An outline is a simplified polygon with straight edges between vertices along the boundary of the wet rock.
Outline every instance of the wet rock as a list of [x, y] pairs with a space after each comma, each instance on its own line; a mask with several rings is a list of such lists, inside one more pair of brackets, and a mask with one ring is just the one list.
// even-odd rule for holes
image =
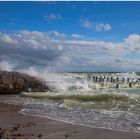
[[69, 135], [65, 134], [65, 138], [69, 137], [67, 136]]
[[4, 138], [5, 135], [3, 130], [1, 131], [0, 132], [0, 139]]
[[17, 135], [18, 136], [22, 136], [19, 132]]
[[29, 75], [16, 72], [10, 72], [4, 71], [0, 71], [0, 93], [19, 93], [24, 91], [26, 92], [30, 90], [31, 91], [37, 92], [38, 91], [44, 91], [49, 90], [48, 86], [44, 84], [44, 82], [42, 80], [38, 79], [35, 77], [29, 76]]
[[19, 127], [12, 127], [12, 131], [18, 131]]
[[39, 133], [38, 138], [41, 138], [43, 136], [40, 134]]

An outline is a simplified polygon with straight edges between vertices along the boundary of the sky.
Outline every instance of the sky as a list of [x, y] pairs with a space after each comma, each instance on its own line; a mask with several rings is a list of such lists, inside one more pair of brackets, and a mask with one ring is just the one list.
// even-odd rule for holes
[[0, 69], [2, 70], [29, 71], [35, 72], [41, 70], [57, 72], [95, 72], [104, 72], [111, 71], [115, 72], [119, 71], [140, 71], [140, 15], [139, 17], [140, 9], [140, 2], [121, 2], [123, 1], [114, 2], [106, 1], [76, 2], [65, 1], [61, 2], [40, 1], [32, 2], [4, 2], [0, 1]]

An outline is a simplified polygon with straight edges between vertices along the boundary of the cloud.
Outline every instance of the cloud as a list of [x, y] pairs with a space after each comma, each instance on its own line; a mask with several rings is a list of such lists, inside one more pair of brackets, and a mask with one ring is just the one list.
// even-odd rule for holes
[[47, 33], [48, 35], [54, 38], [54, 37], [61, 38], [65, 38], [67, 35], [63, 33], [61, 33], [57, 31], [51, 31]]
[[92, 29], [93, 27], [93, 22], [92, 22], [89, 20], [85, 20], [81, 19], [80, 22], [81, 22], [81, 26], [87, 28], [88, 29]]
[[70, 35], [74, 38], [83, 38], [85, 36], [77, 34], [75, 34]]
[[129, 37], [125, 39], [126, 43], [131, 43], [129, 44], [134, 43], [140, 43], [140, 36], [137, 34], [132, 34], [128, 36]]
[[133, 54], [140, 54], [140, 44], [139, 46], [140, 42], [140, 36], [137, 34], [132, 34], [128, 36], [129, 37], [125, 39], [125, 44], [127, 48], [128, 50], [129, 48], [130, 54], [132, 53]]
[[49, 21], [57, 20], [61, 20], [62, 18], [63, 17], [59, 14], [56, 14], [52, 13], [46, 16], [44, 16], [45, 19]]
[[[137, 34], [131, 34], [121, 42], [112, 42], [92, 40], [86, 40], [84, 36], [81, 40], [81, 35], [76, 34], [72, 34], [73, 38], [66, 38], [70, 36], [69, 35], [55, 31], [45, 32], [34, 31], [30, 31], [26, 30], [27, 31], [20, 31], [13, 34], [6, 34], [1, 32], [0, 35], [0, 68], [3, 70], [16, 70], [31, 71], [32, 74], [35, 74], [39, 70], [44, 68], [50, 71], [63, 71], [68, 70], [66, 71], [77, 70], [90, 70], [90, 69], [94, 70], [100, 67], [108, 69], [112, 68], [117, 69], [125, 69], [136, 68], [140, 70], [140, 62], [139, 58], [133, 58], [136, 54], [140, 54], [140, 36]], [[131, 53], [132, 59], [128, 57]]]
[[12, 44], [16, 44], [17, 43], [16, 40], [15, 40], [11, 37], [9, 35], [0, 33], [0, 39], [1, 43]]
[[103, 31], [107, 31], [111, 30], [112, 27], [111, 26], [109, 23], [99, 23], [93, 22], [89, 20], [85, 20], [81, 19], [80, 18], [81, 26], [88, 29], [92, 29], [92, 30], [100, 32]]
[[99, 23], [101, 24], [96, 24], [95, 29], [97, 31], [107, 31], [111, 30], [111, 25], [107, 23], [103, 24], [104, 23]]

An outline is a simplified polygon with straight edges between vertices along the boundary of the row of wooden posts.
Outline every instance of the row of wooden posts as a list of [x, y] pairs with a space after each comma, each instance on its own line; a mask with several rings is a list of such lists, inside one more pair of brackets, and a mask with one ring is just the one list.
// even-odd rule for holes
[[[106, 82], [104, 81], [109, 82], [133, 82], [134, 79], [130, 78], [125, 79], [123, 76], [121, 79], [118, 77], [112, 78], [114, 77], [102, 76], [90, 76], [90, 75], [86, 78], [89, 80], [95, 82]], [[137, 79], [137, 81], [138, 81], [138, 80]]]
[[[129, 78], [125, 79], [123, 76], [121, 79], [119, 77], [115, 77], [115, 78], [111, 76], [112, 77], [104, 76], [93, 76], [89, 75], [87, 78], [88, 81], [97, 82], [109, 82], [116, 83], [116, 88], [119, 88], [119, 83], [122, 83], [127, 82], [130, 88], [132, 87], [132, 83], [134, 83], [134, 79]], [[139, 80], [135, 81], [135, 82], [139, 82], [137, 81]]]

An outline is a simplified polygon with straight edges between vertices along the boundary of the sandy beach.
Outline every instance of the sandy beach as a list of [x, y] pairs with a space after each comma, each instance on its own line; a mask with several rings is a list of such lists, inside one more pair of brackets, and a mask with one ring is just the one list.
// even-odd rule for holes
[[11, 105], [0, 104], [0, 138], [43, 138], [48, 139], [46, 138], [61, 139], [67, 138], [69, 139], [73, 138], [76, 139], [80, 138], [87, 139], [91, 139], [89, 138], [96, 139], [138, 139], [140, 138], [140, 134], [139, 133], [127, 132], [123, 132], [108, 130], [103, 129], [89, 128], [84, 126], [80, 126], [66, 123], [52, 120], [51, 119], [38, 117], [26, 116], [20, 114], [17, 112], [21, 109], [19, 106]]

